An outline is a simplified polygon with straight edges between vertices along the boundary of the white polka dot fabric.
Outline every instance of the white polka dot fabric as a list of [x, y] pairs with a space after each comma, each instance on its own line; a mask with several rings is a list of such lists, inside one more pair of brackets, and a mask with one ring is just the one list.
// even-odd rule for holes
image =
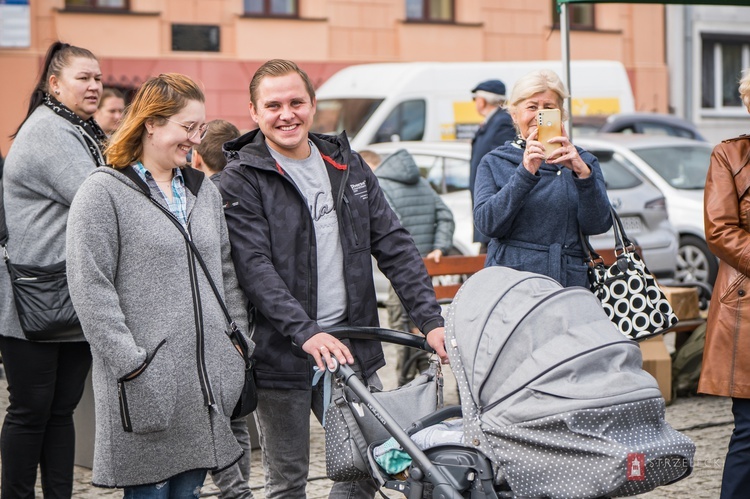
[[543, 276], [492, 266], [472, 276], [460, 290], [447, 313], [446, 344], [458, 386], [464, 418], [464, 441], [489, 457], [516, 497], [585, 498], [634, 496], [690, 475], [695, 448], [693, 441], [672, 429], [664, 419], [664, 403], [655, 380], [641, 369], [641, 355], [636, 343], [624, 338], [605, 315], [594, 294], [582, 288], [562, 288], [554, 281]]

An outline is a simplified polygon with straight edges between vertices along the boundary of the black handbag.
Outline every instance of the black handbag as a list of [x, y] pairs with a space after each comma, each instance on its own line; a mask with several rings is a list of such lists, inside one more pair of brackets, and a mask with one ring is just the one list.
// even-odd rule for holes
[[3, 250], [3, 257], [8, 268], [15, 305], [21, 328], [26, 338], [32, 341], [53, 341], [80, 336], [80, 331], [77, 327], [80, 323], [73, 307], [68, 288], [65, 261], [45, 266], [15, 264], [11, 263], [6, 247], [8, 236], [5, 218], [2, 182], [0, 182], [0, 244]]
[[584, 252], [588, 252], [589, 278], [590, 288], [599, 299], [609, 318], [622, 334], [634, 340], [640, 341], [665, 332], [677, 323], [678, 319], [652, 274], [648, 270], [640, 256], [636, 251], [633, 242], [627, 237], [621, 220], [615, 210], [610, 207], [613, 223], [616, 262], [607, 268], [600, 256], [591, 246], [587, 238], [581, 235]]
[[26, 338], [32, 341], [53, 341], [80, 336], [80, 331], [77, 327], [80, 323], [73, 307], [68, 288], [65, 261], [45, 266], [12, 264], [8, 258], [7, 249], [3, 247], [5, 261], [9, 272], [15, 305], [21, 328]]
[[149, 196], [150, 201], [167, 215], [168, 219], [178, 228], [186, 240], [191, 251], [199, 263], [212, 289], [229, 325], [230, 331], [226, 332], [235, 346], [239, 348], [245, 362], [244, 383], [240, 397], [231, 415], [232, 420], [247, 416], [256, 409], [258, 397], [255, 381], [254, 368], [255, 363], [252, 354], [251, 347], [254, 348], [254, 343], [249, 345], [239, 328], [231, 317], [215, 283], [212, 278], [206, 265], [192, 239], [172, 213], [156, 201], [153, 197]]

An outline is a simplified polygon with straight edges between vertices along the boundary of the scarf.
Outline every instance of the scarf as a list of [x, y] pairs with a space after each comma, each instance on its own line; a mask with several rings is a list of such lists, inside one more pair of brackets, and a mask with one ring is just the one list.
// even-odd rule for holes
[[510, 144], [515, 147], [520, 149], [525, 150], [526, 145], [526, 141], [519, 133]]
[[49, 94], [45, 93], [43, 104], [53, 111], [59, 116], [73, 124], [76, 129], [80, 132], [96, 165], [101, 166], [105, 165], [106, 161], [102, 152], [106, 139], [106, 135], [104, 132], [92, 117], [87, 120], [84, 120], [63, 104]]

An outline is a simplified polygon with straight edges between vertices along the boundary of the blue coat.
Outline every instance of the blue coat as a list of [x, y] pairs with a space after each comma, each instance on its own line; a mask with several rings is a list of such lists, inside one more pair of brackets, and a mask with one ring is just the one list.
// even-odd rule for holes
[[[475, 199], [475, 182], [478, 166], [482, 158], [489, 152], [497, 147], [504, 145], [508, 141], [513, 140], [516, 134], [515, 128], [512, 119], [506, 110], [500, 108], [490, 116], [489, 120], [480, 127], [472, 141], [472, 148], [470, 162], [470, 169], [469, 186], [473, 203]], [[474, 242], [487, 242], [488, 238], [477, 232], [475, 227], [474, 236]]]
[[597, 159], [590, 153], [578, 148], [582, 160], [588, 165], [592, 172], [588, 178], [580, 179], [569, 169], [543, 163], [535, 176], [522, 166], [523, 149], [509, 143], [485, 155], [477, 172], [474, 215], [475, 227], [491, 238], [485, 266], [499, 265], [550, 276], [565, 286], [588, 286], [587, 269], [579, 236], [579, 227], [585, 236], [603, 233], [611, 227], [610, 206], [602, 173]]

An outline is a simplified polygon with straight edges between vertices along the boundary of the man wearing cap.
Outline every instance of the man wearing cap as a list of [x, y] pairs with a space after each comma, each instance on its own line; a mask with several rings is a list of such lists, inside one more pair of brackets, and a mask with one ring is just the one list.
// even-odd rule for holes
[[[472, 201], [472, 209], [474, 202], [474, 184], [478, 165], [485, 154], [515, 137], [516, 133], [512, 119], [508, 113], [503, 107], [506, 99], [506, 90], [505, 85], [502, 81], [495, 79], [479, 83], [472, 91], [473, 100], [478, 113], [483, 116], [484, 120], [472, 141], [472, 150], [470, 164], [470, 172], [469, 185]], [[481, 242], [484, 253], [486, 250], [486, 244], [490, 240], [474, 228], [474, 242]]]

